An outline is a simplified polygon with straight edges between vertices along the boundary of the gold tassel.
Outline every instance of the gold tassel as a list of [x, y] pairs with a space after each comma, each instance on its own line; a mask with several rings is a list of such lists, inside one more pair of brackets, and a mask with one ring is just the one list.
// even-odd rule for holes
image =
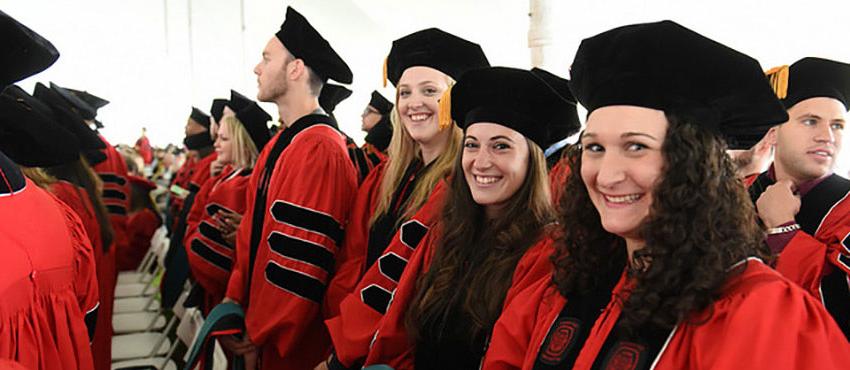
[[385, 87], [387, 86], [388, 76], [388, 68], [387, 64], [388, 62], [388, 58], [389, 57], [385, 58], [383, 65], [383, 70], [382, 79], [383, 87]]
[[451, 83], [443, 94], [439, 101], [438, 107], [439, 111], [438, 117], [439, 123], [439, 130], [441, 131], [450, 126], [453, 122], [451, 115], [451, 93], [453, 85]]
[[784, 65], [782, 66], [774, 67], [765, 72], [765, 73], [768, 78], [772, 88], [779, 99], [785, 99], [787, 95], [788, 84], [789, 74], [789, 65]]

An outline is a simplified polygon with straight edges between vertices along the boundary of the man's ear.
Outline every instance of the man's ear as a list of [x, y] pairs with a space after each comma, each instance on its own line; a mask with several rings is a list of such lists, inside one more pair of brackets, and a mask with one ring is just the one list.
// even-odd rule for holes
[[778, 133], [777, 132], [780, 126], [774, 126], [767, 132], [765, 136], [760, 142], [756, 144], [756, 152], [761, 153], [765, 152], [769, 150], [775, 146], [777, 142], [777, 137]]
[[287, 74], [288, 78], [292, 81], [300, 79], [303, 74], [306, 73], [306, 67], [302, 59], [295, 58], [286, 65], [287, 70]]

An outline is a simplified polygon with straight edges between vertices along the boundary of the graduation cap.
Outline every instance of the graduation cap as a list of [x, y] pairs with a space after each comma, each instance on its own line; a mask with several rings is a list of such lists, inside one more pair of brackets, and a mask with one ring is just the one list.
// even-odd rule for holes
[[73, 110], [79, 114], [84, 120], [93, 120], [96, 116], [96, 109], [80, 98], [70, 90], [62, 87], [50, 81], [50, 88], [57, 93], [70, 104]]
[[393, 104], [377, 91], [373, 91], [371, 95], [371, 99], [368, 105], [377, 110], [381, 115], [385, 115], [389, 114], [394, 106]]
[[566, 103], [561, 96], [539, 78], [527, 70], [503, 67], [491, 67], [466, 72], [454, 86], [451, 92], [451, 118], [464, 130], [471, 125], [480, 122], [492, 122], [515, 130], [534, 142], [544, 150], [549, 144], [549, 127], [552, 122], [567, 121], [570, 114], [575, 114], [575, 108]]
[[816, 97], [825, 97], [837, 99], [843, 104], [846, 110], [850, 110], [850, 64], [843, 63], [826, 59], [810, 57], [799, 60], [790, 66], [782, 66], [773, 68], [766, 73], [776, 94], [787, 110], [801, 101]]
[[369, 143], [374, 146], [379, 150], [383, 152], [387, 150], [392, 137], [393, 130], [390, 119], [388, 115], [383, 115], [379, 121], [369, 130], [365, 138], [365, 142]]
[[547, 147], [576, 133], [581, 129], [581, 125], [576, 108], [576, 100], [569, 88], [569, 84], [568, 80], [547, 71], [536, 67], [531, 69], [531, 73], [542, 80], [556, 92], [569, 107], [570, 113], [565, 121], [550, 122], [550, 141]]
[[58, 123], [67, 130], [76, 136], [79, 142], [82, 151], [91, 150], [98, 150], [105, 149], [106, 145], [100, 138], [95, 131], [89, 128], [81, 116], [71, 108], [70, 104], [55, 91], [47, 87], [41, 83], [37, 83], [34, 90], [33, 96], [48, 106], [54, 114]]
[[0, 35], [4, 35], [0, 41], [0, 88], [28, 77], [42, 71], [52, 65], [59, 58], [59, 52], [50, 42], [4, 12], [0, 11]]
[[210, 113], [213, 118], [215, 122], [220, 122], [221, 118], [222, 118], [223, 114], [224, 107], [228, 105], [229, 101], [226, 99], [214, 99], [210, 109]]
[[258, 151], [261, 151], [265, 145], [271, 138], [271, 134], [267, 124], [272, 118], [269, 114], [264, 111], [256, 102], [252, 102], [249, 106], [237, 112], [236, 113], [236, 118], [242, 123], [256, 147]]
[[73, 134], [62, 127], [56, 122], [53, 111], [46, 105], [26, 92], [16, 85], [10, 85], [0, 95], [0, 150], [16, 163], [29, 167], [46, 167], [58, 165], [78, 160], [80, 152], [79, 142]]
[[696, 124], [725, 138], [731, 149], [748, 148], [755, 144], [754, 137], [760, 138], [774, 125], [787, 121], [787, 113], [774, 94], [757, 60], [705, 37], [672, 21], [662, 21], [654, 23], [637, 24], [612, 29], [582, 41], [571, 68], [570, 88], [577, 99], [590, 113], [599, 108], [614, 105], [629, 105], [655, 109], [684, 116]]
[[288, 6], [286, 14], [286, 18], [276, 36], [288, 51], [297, 58], [301, 59], [324, 81], [330, 79], [342, 83], [350, 84], [353, 79], [353, 74], [349, 67], [330, 45], [308, 21], [304, 16]]
[[318, 99], [320, 107], [329, 114], [332, 114], [338, 104], [352, 95], [352, 91], [342, 86], [328, 83], [323, 86]]
[[77, 90], [69, 88], [66, 89], [85, 102], [95, 110], [95, 113], [99, 109], [109, 104], [111, 102], [86, 91]]
[[204, 127], [208, 130], [210, 126], [210, 117], [205, 113], [196, 107], [192, 107], [191, 113], [189, 118]]
[[147, 179], [138, 176], [130, 175], [129, 174], [128, 178], [131, 184], [135, 187], [137, 187], [146, 193], [156, 189], [157, 185], [153, 182]]
[[226, 106], [230, 108], [234, 112], [238, 112], [238, 111], [248, 107], [255, 101], [238, 92], [232, 89], [230, 95], [230, 99], [227, 103]]
[[442, 72], [456, 80], [465, 72], [471, 69], [486, 67], [490, 65], [480, 45], [466, 40], [436, 28], [431, 28], [413, 33], [394, 41], [385, 65], [385, 78], [392, 82], [393, 86], [397, 85], [401, 76], [406, 69], [416, 66], [423, 66], [433, 68]]

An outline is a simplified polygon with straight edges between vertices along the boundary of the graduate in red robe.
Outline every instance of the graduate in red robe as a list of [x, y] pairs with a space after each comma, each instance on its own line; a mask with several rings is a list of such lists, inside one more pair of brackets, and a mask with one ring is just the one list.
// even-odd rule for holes
[[[416, 235], [417, 241], [406, 240], [414, 246], [430, 224], [407, 223], [432, 196], [439, 184], [447, 177], [458, 154], [462, 134], [460, 129], [451, 123], [441, 126], [438, 119], [441, 109], [439, 103], [441, 95], [467, 70], [488, 66], [488, 61], [479, 45], [432, 27], [395, 40], [387, 59], [387, 78], [397, 89], [398, 100], [395, 106], [398, 126], [389, 145], [391, 160], [383, 162], [371, 170], [360, 186], [347, 230], [342, 254], [336, 267], [336, 273], [329, 287], [325, 304], [327, 318], [338, 315], [340, 303], [348, 294], [361, 295], [353, 290], [363, 276], [388, 247], [403, 224], [418, 230], [407, 234], [410, 238]], [[358, 351], [357, 358], [365, 358], [366, 351]], [[431, 217], [422, 217], [419, 221], [428, 221]], [[368, 326], [377, 322], [363, 321]], [[380, 300], [386, 299], [381, 292]], [[353, 304], [362, 306], [363, 302]]]
[[[781, 274], [802, 287], [823, 303], [846, 336], [850, 338], [850, 232], [850, 181], [832, 172], [835, 162], [842, 148], [842, 139], [850, 106], [850, 64], [817, 58], [805, 58], [786, 68], [787, 80], [785, 84], [775, 84], [777, 93], [788, 112], [790, 120], [778, 126], [768, 134], [766, 139], [774, 146], [775, 159], [769, 170], [758, 176], [750, 187], [750, 194], [763, 224], [768, 228], [767, 243], [773, 253], [778, 255], [775, 267]], [[769, 75], [773, 80], [781, 79], [778, 71]]]
[[153, 151], [149, 140], [146, 135], [146, 128], [142, 127], [142, 134], [136, 142], [134, 146], [136, 150], [142, 158], [144, 163], [146, 166], [151, 164], [153, 159]]
[[589, 110], [586, 128], [580, 139], [581, 150], [568, 153], [571, 170], [561, 206], [561, 237], [553, 257], [554, 273], [523, 289], [522, 298], [508, 304], [495, 326], [483, 369], [657, 369], [806, 368], [835, 369], [847, 366], [850, 346], [826, 311], [801, 289], [761, 262], [769, 256], [763, 245], [764, 231], [725, 151], [728, 143], [732, 148], [748, 148], [774, 124], [787, 120], [787, 114], [772, 93], [755, 60], [670, 21], [618, 27], [582, 41], [572, 65], [570, 87], [580, 103]]
[[[111, 364], [112, 311], [114, 290], [117, 278], [116, 267], [116, 252], [119, 247], [118, 231], [114, 227], [121, 225], [124, 218], [123, 195], [120, 184], [123, 179], [109, 174], [105, 178], [101, 173], [100, 178], [116, 180], [110, 185], [104, 181], [101, 199], [107, 211], [109, 221], [98, 220], [99, 224], [109, 224], [113, 226], [111, 244], [102, 244], [102, 253], [97, 253], [97, 272], [101, 303], [97, 313], [100, 323], [96, 328], [92, 344], [95, 366], [99, 370], [107, 370]], [[71, 93], [53, 84], [53, 89], [37, 82], [33, 95], [49, 107], [57, 122], [67, 130], [73, 133], [79, 142], [82, 153], [89, 163], [96, 163], [94, 167], [117, 162], [111, 161], [105, 151], [111, 149], [99, 135], [89, 127], [79, 112], [86, 106], [73, 97]], [[79, 167], [67, 174], [78, 180], [82, 179]], [[110, 242], [110, 236], [101, 229], [101, 243]], [[108, 192], [111, 198], [108, 202], [105, 196]], [[120, 158], [120, 164], [125, 165], [124, 160]]]
[[394, 263], [404, 269], [391, 303], [377, 330], [364, 365], [387, 364], [396, 369], [429, 368], [460, 369], [478, 369], [486, 348], [487, 338], [504, 305], [517, 297], [509, 288], [513, 284], [522, 286], [551, 275], [552, 240], [545, 227], [554, 220], [543, 147], [549, 142], [550, 122], [563, 121], [576, 114], [574, 102], [566, 101], [530, 71], [510, 68], [495, 67], [471, 71], [462, 76], [451, 92], [452, 119], [464, 130], [464, 146], [448, 190], [448, 197], [438, 219], [408, 261], [400, 260]]
[[155, 232], [162, 224], [162, 220], [158, 210], [149, 193], [157, 188], [156, 184], [144, 178], [130, 175], [128, 178], [131, 185], [131, 203], [128, 221], [129, 239], [129, 248], [123, 253], [118, 255], [118, 265], [126, 269], [137, 269], [151, 245], [151, 240]]
[[189, 268], [188, 257], [183, 243], [186, 235], [188, 215], [203, 184], [211, 178], [212, 164], [216, 161], [217, 157], [214, 151], [212, 139], [214, 135], [209, 131], [211, 123], [210, 117], [197, 108], [193, 107], [185, 127], [186, 137], [183, 142], [189, 150], [195, 152], [200, 159], [194, 164], [191, 177], [188, 182], [188, 194], [183, 201], [181, 207], [175, 217], [174, 226], [171, 233], [169, 249], [165, 258], [165, 273], [161, 283], [162, 307], [172, 307], [176, 302], [189, 275]]
[[[235, 255], [235, 232], [247, 208], [246, 197], [249, 181], [258, 153], [270, 139], [270, 132], [267, 127], [271, 117], [254, 102], [252, 102], [234, 114], [225, 115], [219, 122], [219, 129], [215, 145], [218, 160], [225, 168], [220, 175], [207, 181], [199, 192], [189, 216], [186, 240], [184, 244], [187, 249], [189, 265], [193, 276], [203, 289], [204, 299], [201, 308], [206, 314], [224, 298]], [[199, 214], [196, 221], [192, 219], [194, 214]]]
[[340, 247], [357, 184], [356, 174], [347, 153], [344, 136], [339, 130], [334, 120], [322, 111], [318, 103], [319, 90], [328, 79], [349, 84], [353, 76], [348, 66], [302, 15], [289, 7], [280, 31], [267, 42], [262, 59], [255, 69], [259, 84], [258, 100], [276, 103], [286, 129], [274, 136], [260, 154], [249, 181], [245, 214], [236, 235], [236, 257], [225, 298], [237, 302], [245, 309], [246, 336], [240, 341], [221, 339], [221, 343], [237, 355], [244, 354], [250, 359], [259, 356], [259, 369], [311, 369], [329, 355], [329, 343], [320, 312], [326, 286], [333, 271], [335, 257]]
[[[73, 135], [58, 125], [53, 118], [42, 114], [29, 102], [37, 101], [26, 94], [27, 99], [4, 92], [0, 97], [0, 128], [4, 133], [0, 139], [0, 219], [4, 220], [0, 232], [0, 242], [4, 246], [0, 269], [0, 322], [0, 359], [12, 361], [27, 369], [92, 369], [93, 364], [89, 342], [95, 323], [98, 295], [92, 248], [80, 219], [66, 205], [25, 177], [19, 167], [2, 152], [8, 152], [21, 164], [30, 167], [50, 166], [79, 158], [79, 144]], [[0, 10], [0, 27], [5, 31], [0, 46], [4, 51], [0, 59], [0, 88], [5, 90], [8, 85], [45, 69], [57, 60], [59, 53], [51, 43]]]

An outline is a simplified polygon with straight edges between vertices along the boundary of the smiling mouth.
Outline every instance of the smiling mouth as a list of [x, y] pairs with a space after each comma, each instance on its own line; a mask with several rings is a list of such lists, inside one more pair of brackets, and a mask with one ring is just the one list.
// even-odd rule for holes
[[643, 194], [631, 194], [619, 196], [612, 196], [603, 194], [603, 196], [607, 202], [614, 204], [631, 204], [636, 202], [642, 198]]
[[813, 151], [809, 151], [808, 154], [814, 154], [814, 155], [826, 158], [832, 158], [832, 154], [830, 151], [824, 150], [811, 150]]
[[491, 176], [482, 176], [474, 175], [475, 182], [478, 184], [483, 185], [489, 185], [495, 183], [501, 179], [501, 177]]
[[408, 116], [411, 121], [416, 122], [421, 122], [426, 120], [431, 117], [432, 114], [428, 113], [418, 113], [414, 114], [409, 114]]

